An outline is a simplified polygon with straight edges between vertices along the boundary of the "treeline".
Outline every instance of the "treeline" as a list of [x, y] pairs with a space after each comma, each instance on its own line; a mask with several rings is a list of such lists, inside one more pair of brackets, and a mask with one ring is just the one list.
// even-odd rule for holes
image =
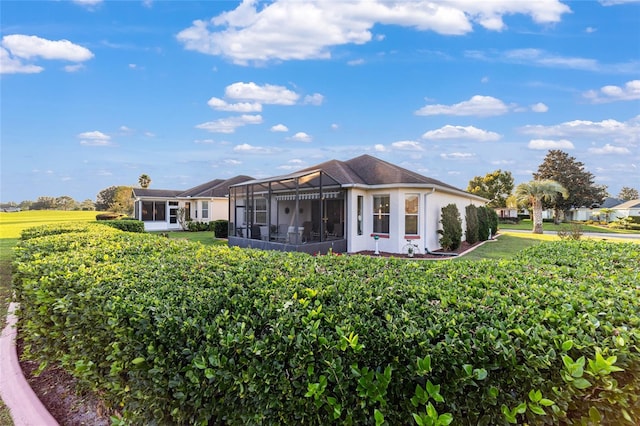
[[19, 203], [13, 202], [4, 203], [0, 204], [0, 211], [37, 210], [91, 211], [95, 210], [100, 211], [111, 211], [124, 214], [131, 214], [133, 211], [133, 201], [131, 196], [132, 186], [111, 186], [100, 191], [97, 195], [95, 200], [87, 199], [83, 201], [76, 201], [71, 197], [66, 195], [58, 197], [44, 196], [38, 197], [35, 201], [31, 200], [25, 200]]
[[35, 201], [31, 200], [25, 200], [19, 203], [13, 202], [4, 203], [0, 205], [0, 209], [4, 211], [9, 210], [66, 210], [64, 211], [82, 210], [87, 211], [96, 210], [96, 205], [94, 201], [90, 199], [87, 199], [83, 201], [77, 201], [67, 195], [58, 197], [44, 196], [38, 197]]

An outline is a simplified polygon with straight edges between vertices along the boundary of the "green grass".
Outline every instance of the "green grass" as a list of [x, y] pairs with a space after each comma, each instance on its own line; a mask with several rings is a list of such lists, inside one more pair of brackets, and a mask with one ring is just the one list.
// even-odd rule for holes
[[86, 222], [95, 221], [97, 212], [93, 211], [61, 211], [36, 210], [32, 211], [25, 211], [12, 213], [0, 212], [0, 239], [9, 238], [18, 238], [22, 230], [30, 227], [48, 224], [71, 222]]
[[557, 236], [547, 235], [536, 235], [502, 232], [496, 240], [486, 242], [482, 245], [464, 256], [455, 258], [454, 260], [473, 260], [496, 259], [505, 259], [514, 257], [519, 252], [524, 249], [541, 243], [545, 241], [559, 240]]
[[[591, 225], [580, 223], [582, 232], [611, 233], [640, 233], [639, 231], [609, 228], [604, 226]], [[516, 224], [500, 224], [499, 227], [502, 230], [524, 230], [531, 231], [533, 227], [531, 219], [525, 219]], [[572, 225], [571, 223], [562, 223], [558, 225], [548, 222], [543, 222], [543, 231], [549, 231], [570, 230]]]

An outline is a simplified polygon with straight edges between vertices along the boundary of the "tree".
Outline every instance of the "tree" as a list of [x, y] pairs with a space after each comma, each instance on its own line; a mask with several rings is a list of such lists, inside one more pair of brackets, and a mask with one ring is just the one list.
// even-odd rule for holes
[[622, 199], [620, 200], [628, 201], [632, 200], [639, 199], [640, 197], [638, 190], [630, 187], [629, 187], [624, 186], [621, 190], [617, 198]]
[[96, 198], [96, 210], [101, 211], [111, 211], [120, 213], [131, 214], [133, 210], [132, 188], [128, 186], [111, 186], [99, 192]]
[[467, 191], [490, 200], [487, 205], [490, 207], [506, 207], [506, 200], [512, 192], [514, 187], [514, 180], [510, 171], [503, 171], [499, 169], [484, 176], [476, 176], [468, 183]]
[[31, 207], [32, 210], [54, 210], [56, 207], [56, 199], [53, 197], [45, 196], [41, 196], [35, 201]]
[[76, 202], [72, 197], [68, 196], [60, 196], [55, 199], [57, 209], [68, 211], [66, 210], [74, 210], [76, 206]]
[[96, 209], [95, 207], [95, 203], [90, 199], [86, 199], [80, 203], [79, 208], [84, 211], [91, 211]]
[[519, 202], [527, 202], [533, 212], [532, 218], [533, 220], [533, 233], [542, 234], [543, 230], [542, 210], [544, 201], [553, 201], [560, 194], [566, 198], [569, 196], [568, 191], [558, 182], [551, 180], [534, 180], [529, 182], [520, 184], [516, 187], [515, 194]]
[[138, 180], [138, 182], [141, 187], [141, 188], [145, 188], [145, 189], [149, 187], [152, 181], [150, 177], [146, 174], [141, 174]]
[[546, 206], [551, 207], [555, 210], [555, 219], [557, 223], [561, 218], [560, 212], [565, 213], [574, 207], [590, 207], [595, 204], [600, 205], [607, 196], [606, 187], [600, 186], [594, 184], [594, 175], [584, 169], [584, 164], [560, 150], [550, 150], [542, 163], [538, 168], [538, 172], [533, 174], [534, 180], [554, 180], [563, 186], [568, 193], [568, 196], [564, 198], [558, 197], [550, 198], [547, 202]]

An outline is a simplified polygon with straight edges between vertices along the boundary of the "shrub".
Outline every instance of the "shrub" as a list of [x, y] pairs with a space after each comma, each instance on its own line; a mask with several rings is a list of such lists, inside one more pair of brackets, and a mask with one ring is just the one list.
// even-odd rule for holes
[[98, 221], [117, 220], [122, 218], [126, 216], [126, 215], [120, 213], [108, 212], [106, 213], [100, 213], [96, 215], [96, 220]]
[[186, 224], [186, 230], [192, 232], [198, 232], [209, 231], [213, 230], [213, 223], [211, 222], [188, 221], [187, 221]]
[[130, 232], [134, 232], [141, 233], [145, 232], [144, 222], [138, 220], [134, 220], [128, 219], [130, 220], [117, 220], [103, 221], [102, 223], [106, 225], [123, 231]]
[[487, 208], [479, 207], [477, 208], [478, 226], [478, 237], [480, 241], [484, 241], [488, 240], [490, 232], [490, 227]]
[[582, 228], [580, 224], [576, 223], [572, 223], [569, 228], [565, 227], [557, 231], [558, 237], [562, 240], [580, 240], [583, 234]]
[[443, 229], [437, 232], [441, 234], [440, 243], [445, 250], [455, 250], [461, 245], [462, 231], [461, 218], [457, 207], [454, 203], [441, 208], [441, 222]]
[[216, 238], [228, 238], [228, 232], [229, 224], [228, 220], [217, 220], [213, 222], [213, 226], [214, 234]]
[[475, 244], [478, 240], [479, 222], [478, 224], [477, 208], [473, 205], [468, 205], [465, 209], [465, 216], [466, 228], [465, 237], [466, 241], [470, 244]]
[[45, 362], [59, 362], [83, 382], [96, 388], [108, 404], [121, 410], [125, 424], [387, 424], [460, 424], [586, 424], [631, 425], [640, 423], [640, 352], [640, 310], [637, 303], [640, 245], [588, 241], [544, 243], [523, 251], [513, 260], [470, 262], [409, 262], [401, 259], [354, 256], [309, 256], [305, 254], [217, 247], [113, 230], [111, 234], [92, 232], [67, 233], [21, 241], [15, 250], [14, 277], [27, 355]]

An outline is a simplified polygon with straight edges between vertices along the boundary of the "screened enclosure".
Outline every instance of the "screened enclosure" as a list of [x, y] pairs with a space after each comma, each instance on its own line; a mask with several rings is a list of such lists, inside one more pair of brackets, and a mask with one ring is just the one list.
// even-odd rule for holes
[[345, 191], [337, 181], [321, 170], [314, 170], [283, 176], [249, 181], [230, 187], [229, 196], [229, 244], [237, 246], [314, 253], [324, 253], [330, 249], [337, 252], [346, 252], [345, 227], [346, 223], [345, 210]]

